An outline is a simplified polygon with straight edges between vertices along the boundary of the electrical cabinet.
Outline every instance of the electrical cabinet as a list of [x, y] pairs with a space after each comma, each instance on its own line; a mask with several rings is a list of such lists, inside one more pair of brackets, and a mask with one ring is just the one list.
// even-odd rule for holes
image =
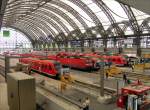
[[7, 76], [7, 81], [8, 97], [8, 102], [10, 110], [36, 110], [35, 92], [35, 79], [33, 77], [23, 73], [19, 72], [15, 73], [9, 73]]

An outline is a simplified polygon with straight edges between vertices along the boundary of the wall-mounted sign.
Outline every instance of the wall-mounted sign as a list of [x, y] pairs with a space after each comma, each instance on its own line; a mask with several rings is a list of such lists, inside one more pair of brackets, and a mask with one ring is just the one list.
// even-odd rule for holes
[[3, 30], [3, 37], [10, 37], [10, 31], [6, 30]]

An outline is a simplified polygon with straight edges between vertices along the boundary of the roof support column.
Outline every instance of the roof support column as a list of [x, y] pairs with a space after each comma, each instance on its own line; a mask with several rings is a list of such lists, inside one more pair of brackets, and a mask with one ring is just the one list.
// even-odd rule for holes
[[108, 42], [107, 38], [104, 38], [103, 40], [104, 52], [108, 51], [107, 50], [107, 42]]
[[68, 51], [68, 41], [66, 41], [64, 42], [65, 50], [67, 53]]
[[89, 47], [90, 47], [92, 52], [95, 52], [94, 44], [94, 40], [90, 39], [89, 42]]
[[52, 46], [53, 47], [52, 51], [55, 51], [56, 49], [56, 45], [53, 41]]
[[137, 35], [136, 41], [137, 43], [136, 42], [137, 48], [137, 56], [141, 56], [142, 53], [141, 48], [141, 39], [140, 35]]
[[81, 46], [80, 44], [81, 48], [81, 52], [84, 52], [85, 50], [84, 45], [84, 41], [85, 43], [84, 39], [81, 38]]

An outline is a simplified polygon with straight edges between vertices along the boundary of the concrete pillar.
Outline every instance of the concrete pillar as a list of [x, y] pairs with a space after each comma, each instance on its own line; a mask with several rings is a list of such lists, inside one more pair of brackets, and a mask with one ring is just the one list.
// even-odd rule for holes
[[9, 73], [10, 69], [10, 58], [7, 56], [5, 56], [5, 79], [7, 82], [7, 74]]
[[108, 51], [107, 50], [107, 38], [104, 38], [103, 41], [104, 48], [104, 52]]
[[89, 40], [89, 47], [91, 47], [91, 51], [94, 52], [95, 52], [94, 43], [94, 41], [93, 40]]
[[121, 47], [118, 48], [118, 53], [121, 54], [123, 53], [123, 48]]
[[139, 56], [140, 57], [142, 52], [141, 51], [141, 40], [139, 35], [138, 34], [136, 41], [137, 41], [136, 46], [137, 44], [137, 56]]
[[81, 43], [81, 52], [84, 52], [85, 51], [84, 46], [84, 40], [82, 38]]
[[100, 91], [100, 96], [102, 96], [103, 98], [104, 94], [104, 69], [105, 69], [104, 65], [101, 65], [100, 74], [100, 88], [101, 86]]
[[65, 42], [64, 47], [65, 45], [65, 51], [68, 52], [68, 42]]
[[53, 47], [52, 51], [55, 51], [55, 43], [52, 43], [52, 47]]

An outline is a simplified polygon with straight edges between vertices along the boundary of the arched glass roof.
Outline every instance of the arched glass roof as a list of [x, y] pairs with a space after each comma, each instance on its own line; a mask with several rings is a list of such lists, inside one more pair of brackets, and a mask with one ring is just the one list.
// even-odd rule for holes
[[4, 26], [17, 28], [28, 34], [32, 42], [50, 39], [49, 41], [61, 41], [81, 39], [92, 38], [117, 37], [122, 37], [128, 35], [141, 34], [150, 32], [149, 25], [149, 19], [150, 15], [148, 15], [136, 9], [120, 3], [114, 0], [9, 0], [6, 7], [2, 25]]

